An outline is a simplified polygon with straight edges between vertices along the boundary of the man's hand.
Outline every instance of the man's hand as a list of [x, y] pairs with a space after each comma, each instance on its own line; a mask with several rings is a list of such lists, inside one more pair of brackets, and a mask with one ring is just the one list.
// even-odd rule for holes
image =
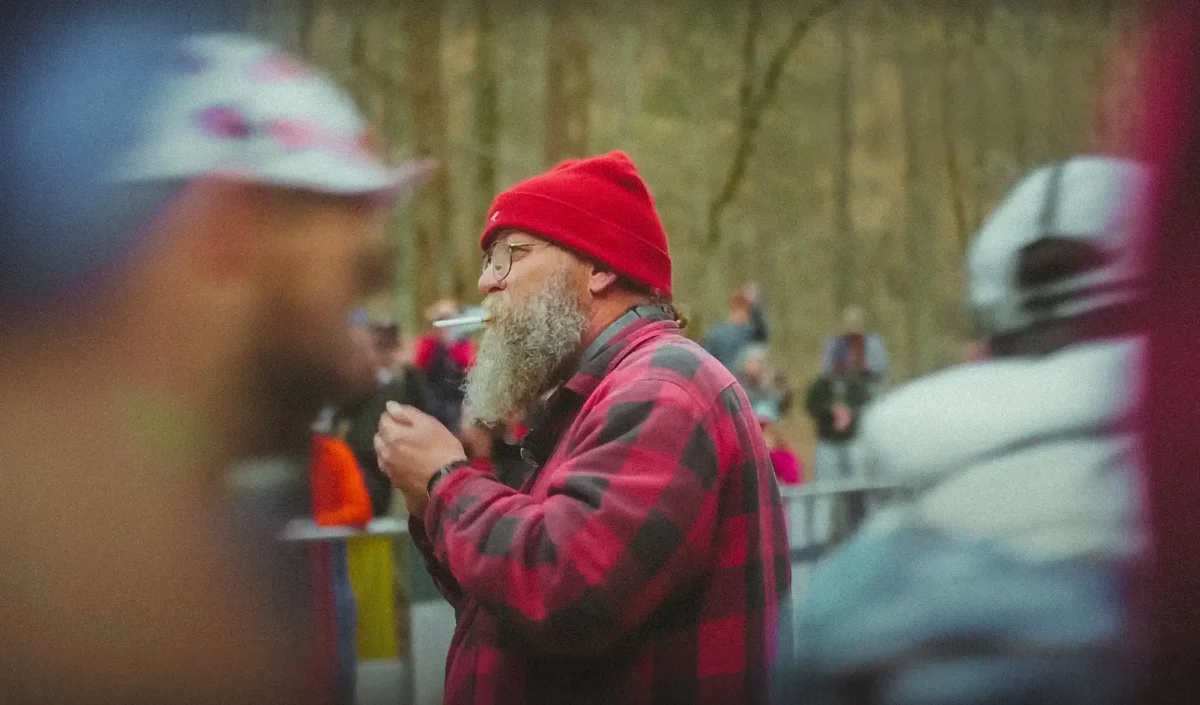
[[853, 413], [851, 409], [844, 404], [839, 403], [834, 405], [832, 409], [834, 430], [840, 432], [847, 430], [850, 426], [853, 420]]
[[467, 459], [462, 444], [448, 429], [435, 419], [411, 407], [389, 402], [385, 414], [381, 417], [378, 431], [374, 440], [380, 468], [391, 480], [394, 486], [405, 495], [410, 513], [419, 517], [423, 514], [428, 501], [427, 486], [430, 479], [437, 470], [448, 463]]

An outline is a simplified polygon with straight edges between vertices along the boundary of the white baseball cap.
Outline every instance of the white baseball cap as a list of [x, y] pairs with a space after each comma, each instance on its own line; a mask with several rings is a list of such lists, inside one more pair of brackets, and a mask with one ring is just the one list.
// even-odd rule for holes
[[433, 161], [415, 161], [396, 167], [387, 166], [380, 151], [379, 142], [351, 99], [328, 79], [272, 45], [252, 37], [223, 33], [187, 38], [167, 84], [148, 116], [143, 140], [119, 163], [114, 179], [123, 183], [178, 181], [204, 176], [220, 176], [255, 183], [334, 194], [399, 196], [432, 172]]
[[[1023, 179], [992, 214], [968, 248], [967, 260], [967, 285], [970, 310], [979, 334], [990, 337], [1020, 331], [1042, 321], [1069, 318], [1136, 298], [1142, 276], [1131, 238], [1144, 192], [1146, 168], [1132, 161], [1089, 155], [1039, 169]], [[1031, 245], [1052, 239], [1086, 241], [1104, 254], [1102, 261], [1077, 273], [1034, 286], [1019, 284], [1018, 274], [1023, 252]]]

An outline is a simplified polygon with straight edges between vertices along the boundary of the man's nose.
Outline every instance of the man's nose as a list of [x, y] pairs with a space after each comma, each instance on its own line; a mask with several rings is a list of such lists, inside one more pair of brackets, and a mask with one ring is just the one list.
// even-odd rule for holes
[[477, 283], [477, 287], [481, 296], [486, 296], [504, 289], [504, 282], [497, 279], [491, 267], [485, 267], [482, 272]]

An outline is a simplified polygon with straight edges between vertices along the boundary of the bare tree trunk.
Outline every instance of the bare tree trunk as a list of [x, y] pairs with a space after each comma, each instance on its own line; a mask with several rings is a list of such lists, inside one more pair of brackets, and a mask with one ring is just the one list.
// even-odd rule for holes
[[1068, 34], [1064, 29], [1063, 14], [1069, 11], [1061, 5], [1041, 8], [1041, 30], [1045, 36], [1045, 53], [1043, 60], [1048, 62], [1055, 69], [1050, 73], [1051, 91], [1051, 115], [1060, 117], [1052, 121], [1052, 160], [1064, 159], [1074, 151], [1069, 141], [1077, 125], [1064, 126], [1066, 116], [1070, 114], [1066, 109], [1065, 91], [1073, 90], [1074, 83], [1082, 80], [1081, 76], [1064, 76], [1068, 63], [1066, 59], [1070, 51]]
[[[473, 223], [483, 224], [488, 209], [497, 189], [497, 159], [499, 126], [498, 80], [495, 70], [495, 28], [493, 22], [493, 0], [474, 0], [474, 6], [477, 36], [474, 61], [474, 127], [476, 143], [475, 200], [472, 209], [474, 214]], [[479, 252], [473, 230], [458, 244], [454, 280], [455, 295], [463, 299], [475, 288], [479, 273]]]
[[248, 20], [245, 26], [253, 33], [265, 37], [272, 37], [274, 27], [271, 26], [272, 12], [271, 4], [266, 0], [252, 0], [247, 3], [248, 9]]
[[1145, 54], [1141, 19], [1135, 7], [1118, 7], [1118, 2], [1109, 2], [1102, 6], [1103, 22], [1107, 32], [1106, 51], [1096, 54], [1099, 63], [1098, 80], [1093, 96], [1091, 151], [1121, 156], [1134, 156], [1137, 151], [1137, 128], [1141, 123], [1140, 87], [1144, 73], [1140, 65], [1140, 57]]
[[446, 242], [449, 235], [451, 201], [448, 176], [446, 172], [448, 158], [444, 99], [441, 77], [441, 42], [442, 0], [423, 0], [411, 4], [409, 17], [408, 66], [412, 89], [413, 137], [418, 154], [432, 156], [440, 161], [441, 167], [434, 175], [417, 204], [414, 227], [413, 288], [416, 307], [421, 311], [438, 297], [441, 262], [436, 244]]
[[958, 142], [955, 135], [953, 115], [955, 98], [949, 65], [956, 59], [956, 51], [952, 37], [951, 24], [953, 20], [951, 6], [952, 0], [944, 0], [942, 9], [943, 21], [943, 30], [942, 37], [944, 50], [941, 73], [942, 85], [940, 100], [943, 142], [949, 185], [949, 191], [954, 219], [955, 231], [961, 250], [965, 252], [970, 236], [970, 228], [965, 200], [964, 183], [961, 168], [961, 158]]
[[361, 1], [345, 7], [340, 11], [349, 14], [352, 24], [352, 31], [348, 57], [351, 70], [348, 89], [367, 119], [374, 129], [379, 129], [381, 123], [375, 100], [378, 96], [378, 91], [382, 88], [380, 78], [374, 70], [368, 50], [367, 26], [370, 21], [370, 9], [366, 0]]
[[584, 156], [588, 153], [588, 125], [592, 87], [592, 80], [589, 69], [589, 53], [587, 33], [586, 3], [571, 0], [560, 0], [549, 4], [550, 26], [545, 158], [549, 166], [565, 159]]
[[1029, 128], [1030, 117], [1026, 107], [1026, 87], [1014, 65], [1006, 65], [1005, 69], [1010, 88], [1007, 93], [1008, 99], [1011, 103], [1011, 114], [1018, 117], [1013, 120], [1015, 158], [1018, 171], [1022, 173], [1032, 167], [1032, 161], [1030, 149]]
[[311, 59], [313, 55], [313, 36], [315, 28], [315, 17], [316, 13], [315, 4], [316, 0], [297, 0], [300, 7], [300, 18], [296, 45], [300, 53], [304, 56]]
[[[905, 249], [908, 279], [905, 303], [909, 359], [909, 379], [924, 373], [931, 368], [929, 344], [934, 332], [928, 320], [933, 293], [935, 261], [934, 257], [932, 191], [929, 187], [929, 171], [926, 160], [929, 148], [920, 128], [927, 116], [921, 114], [922, 101], [916, 89], [927, 74], [929, 63], [922, 52], [923, 42], [911, 35], [902, 40], [902, 99], [905, 136], [905, 179], [907, 206]], [[914, 0], [909, 0], [905, 19], [910, 23], [918, 22], [923, 14], [931, 11], [927, 6]]]
[[[970, 116], [976, 127], [972, 142], [971, 179], [973, 187], [973, 205], [970, 222], [973, 226], [983, 219], [991, 187], [988, 171], [988, 159], [991, 140], [988, 112], [989, 93], [986, 82], [981, 82], [972, 102]], [[971, 13], [971, 24], [968, 70], [972, 76], [985, 76], [984, 72], [994, 71], [994, 67], [1002, 63], [999, 58], [988, 51], [987, 34], [987, 24], [989, 4], [983, 0], [977, 0]]]
[[848, 12], [843, 11], [838, 23], [841, 58], [841, 70], [838, 88], [838, 155], [839, 161], [836, 192], [836, 218], [834, 278], [834, 302], [836, 310], [840, 312], [853, 301], [855, 261], [854, 254], [855, 241], [853, 220], [851, 214], [851, 183], [854, 107], [853, 84], [853, 38], [850, 25], [851, 19]]

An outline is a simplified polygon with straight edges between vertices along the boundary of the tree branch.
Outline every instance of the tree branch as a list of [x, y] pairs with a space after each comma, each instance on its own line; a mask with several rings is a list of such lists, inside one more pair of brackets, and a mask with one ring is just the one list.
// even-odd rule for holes
[[761, 31], [761, 0], [749, 0], [750, 13], [743, 50], [745, 70], [740, 98], [741, 108], [738, 139], [733, 158], [717, 196], [710, 206], [708, 222], [708, 242], [711, 246], [720, 240], [722, 214], [736, 197], [743, 181], [754, 149], [754, 141], [761, 123], [762, 112], [775, 96], [784, 68], [799, 44], [819, 19], [839, 5], [843, 0], [821, 0], [794, 23], [786, 39], [772, 57], [765, 72], [762, 86], [756, 95], [754, 90], [757, 56], [757, 38]]
[[[495, 68], [493, 9], [491, 0], [475, 0], [474, 5], [477, 34], [474, 72], [474, 128], [481, 148], [476, 154], [476, 165], [473, 222], [484, 222], [488, 208], [496, 191], [497, 166], [495, 157], [498, 147], [499, 126], [498, 83]], [[478, 275], [478, 250], [474, 238], [468, 238], [458, 244], [453, 286], [456, 297], [464, 297], [472, 290]]]
[[550, 5], [550, 47], [547, 71], [547, 91], [545, 161], [549, 166], [565, 159], [583, 157], [588, 151], [588, 111], [592, 81], [589, 69], [589, 49], [586, 30], [588, 19], [579, 3], [560, 2]]
[[841, 71], [838, 83], [837, 106], [837, 144], [838, 166], [835, 191], [835, 229], [833, 267], [833, 294], [835, 310], [842, 311], [855, 297], [856, 248], [854, 224], [851, 209], [853, 157], [854, 153], [854, 40], [849, 18], [844, 13], [838, 25], [840, 60]]
[[747, 8], [748, 12], [747, 28], [743, 44], [743, 79], [739, 97], [739, 114], [743, 121], [751, 112], [754, 100], [756, 75], [757, 71], [757, 45], [762, 25], [762, 0], [748, 0]]

